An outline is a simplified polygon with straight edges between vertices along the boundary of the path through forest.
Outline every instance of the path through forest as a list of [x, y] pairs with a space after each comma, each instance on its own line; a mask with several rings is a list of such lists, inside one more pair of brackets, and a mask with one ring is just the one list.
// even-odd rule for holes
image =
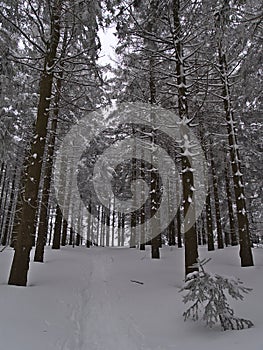
[[70, 350], [74, 349], [83, 350], [107, 350], [111, 349], [120, 350], [152, 350], [145, 345], [145, 338], [137, 326], [131, 315], [127, 314], [122, 308], [122, 301], [124, 296], [121, 291], [121, 286], [117, 283], [118, 279], [114, 278], [113, 274], [117, 271], [114, 269], [115, 255], [116, 250], [104, 249], [97, 249], [95, 254], [87, 255], [87, 266], [84, 268], [86, 275], [87, 288], [77, 290], [76, 298], [77, 302], [72, 306], [71, 313], [71, 318], [75, 329], [74, 334], [69, 337], [65, 343], [63, 350]]
[[184, 276], [184, 251], [175, 247], [164, 247], [161, 251], [161, 260], [151, 260], [149, 247], [144, 251], [126, 248], [78, 247], [64, 247], [58, 252], [47, 247], [44, 264], [31, 262], [28, 288], [7, 286], [8, 275], [14, 251], [9, 247], [0, 254], [1, 271], [0, 276], [0, 340], [0, 350], [8, 349], [17, 350], [181, 350], [220, 350], [224, 348], [234, 350], [261, 350], [263, 326], [262, 312], [263, 268], [263, 249], [254, 248], [255, 267], [241, 268], [238, 253], [238, 247], [231, 247], [209, 253], [205, 247], [200, 247], [200, 256], [204, 258], [213, 258], [206, 268], [211, 272], [240, 278], [246, 286], [253, 288], [252, 292], [245, 297], [245, 302], [231, 302], [238, 316], [250, 319], [256, 326], [247, 330], [228, 332], [221, 332], [219, 325], [211, 329], [205, 327], [201, 320], [197, 322], [188, 321], [184, 322], [182, 314], [185, 309], [180, 291]]

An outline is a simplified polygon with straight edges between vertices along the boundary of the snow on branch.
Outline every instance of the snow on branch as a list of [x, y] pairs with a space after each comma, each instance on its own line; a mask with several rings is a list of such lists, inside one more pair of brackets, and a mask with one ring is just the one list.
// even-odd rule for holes
[[195, 321], [199, 319], [199, 315], [202, 310], [203, 314], [201, 318], [205, 322], [207, 326], [212, 327], [219, 322], [221, 324], [222, 330], [238, 330], [253, 327], [253, 323], [250, 320], [234, 317], [234, 311], [228, 303], [226, 293], [235, 300], [243, 300], [243, 294], [246, 294], [253, 289], [242, 286], [243, 282], [238, 279], [231, 277], [227, 277], [209, 273], [204, 270], [204, 265], [212, 259], [207, 259], [199, 260], [194, 266], [199, 268], [199, 270], [189, 274], [186, 277], [184, 285], [179, 292], [188, 291], [183, 297], [183, 301], [185, 304], [191, 302], [192, 304], [183, 314], [185, 320], [191, 318]]

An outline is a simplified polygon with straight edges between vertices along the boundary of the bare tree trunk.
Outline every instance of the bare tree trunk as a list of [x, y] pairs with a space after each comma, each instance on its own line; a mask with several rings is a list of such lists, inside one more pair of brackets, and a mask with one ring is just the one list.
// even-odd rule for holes
[[239, 236], [240, 249], [241, 267], [254, 266], [250, 239], [248, 217], [246, 207], [246, 200], [243, 181], [243, 175], [241, 172], [241, 164], [237, 142], [234, 115], [231, 103], [231, 97], [226, 54], [224, 51], [223, 43], [224, 25], [224, 20], [222, 15], [218, 12], [215, 17], [215, 21], [217, 29], [217, 42], [220, 76], [222, 84], [222, 94], [226, 119], [227, 123], [228, 139], [230, 150], [230, 156], [232, 168], [234, 186], [234, 190], [237, 209], [238, 230]]
[[111, 242], [111, 246], [114, 247], [115, 243], [115, 236], [114, 238], [115, 232], [115, 221], [116, 221], [114, 209], [115, 207], [115, 198], [114, 196], [113, 201], [112, 217], [112, 231], [111, 235], [112, 233], [111, 239], [112, 237]]
[[[91, 232], [93, 230], [92, 223], [92, 217], [90, 213], [87, 218], [87, 223], [86, 240], [86, 246], [88, 249], [92, 245]], [[91, 210], [91, 206], [89, 203], [89, 213]]]
[[[44, 262], [44, 248], [46, 244], [47, 235], [48, 229], [48, 208], [50, 192], [51, 182], [53, 163], [54, 152], [56, 139], [57, 126], [59, 113], [59, 105], [61, 93], [62, 81], [63, 74], [61, 71], [57, 80], [56, 91], [54, 105], [54, 116], [51, 123], [51, 128], [49, 140], [48, 142], [47, 157], [44, 176], [43, 190], [42, 195], [40, 214], [40, 221], [38, 230], [38, 234], [34, 259], [35, 262]], [[66, 35], [64, 35], [64, 44], [65, 46]]]
[[81, 207], [81, 203], [80, 201], [78, 212], [78, 216], [77, 221], [78, 221], [76, 237], [76, 246], [80, 246], [81, 242], [81, 238], [83, 233], [82, 231], [83, 227], [82, 228], [83, 213]]
[[228, 206], [229, 222], [229, 227], [230, 233], [231, 245], [234, 246], [238, 245], [238, 242], [236, 234], [235, 223], [233, 206], [232, 201], [232, 197], [230, 185], [230, 181], [228, 171], [228, 167], [227, 160], [226, 158], [225, 167], [225, 180], [227, 199]]
[[26, 286], [29, 267], [31, 246], [31, 238], [34, 232], [34, 221], [36, 213], [38, 193], [46, 139], [51, 95], [53, 82], [53, 72], [49, 70], [55, 63], [60, 36], [60, 19], [62, 7], [62, 0], [56, 0], [53, 5], [51, 17], [51, 22], [50, 39], [45, 58], [44, 69], [41, 76], [40, 85], [40, 97], [38, 106], [37, 117], [35, 128], [35, 135], [31, 144], [31, 148], [27, 166], [24, 171], [27, 173], [24, 193], [24, 197], [20, 225], [19, 225], [14, 257], [10, 273], [8, 284], [13, 285]]
[[[188, 110], [186, 88], [186, 79], [184, 71], [183, 52], [183, 45], [181, 41], [182, 33], [181, 34], [180, 11], [180, 0], [173, 0], [174, 35], [176, 54], [176, 69], [178, 92], [178, 102], [179, 116], [184, 122], [185, 126], [182, 131], [184, 139], [187, 138], [190, 142], [190, 136], [187, 129], [190, 121], [188, 114]], [[194, 195], [193, 191], [194, 187], [194, 179], [189, 157], [182, 155], [182, 172], [183, 194], [183, 209], [184, 217], [185, 219], [187, 214], [190, 210], [192, 216], [195, 216], [194, 199]], [[196, 263], [198, 258], [198, 251], [197, 238], [196, 225], [193, 225], [184, 231], [185, 253], [185, 275], [199, 269], [191, 266]]]
[[212, 251], [215, 249], [214, 246], [214, 242], [213, 227], [212, 216], [211, 201], [211, 197], [210, 190], [208, 187], [208, 191], [206, 199], [206, 219], [207, 233], [208, 247], [208, 251]]
[[205, 227], [205, 219], [203, 214], [202, 216], [202, 244], [205, 245], [207, 244], [207, 237]]
[[118, 212], [118, 247], [122, 246], [121, 245], [121, 214], [122, 213]]

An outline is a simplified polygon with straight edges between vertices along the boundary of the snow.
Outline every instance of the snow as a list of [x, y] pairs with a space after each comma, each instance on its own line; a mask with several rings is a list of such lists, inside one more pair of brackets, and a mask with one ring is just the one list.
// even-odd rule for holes
[[[47, 248], [44, 264], [31, 262], [28, 287], [16, 287], [7, 285], [8, 276], [13, 254], [12, 248], [8, 248], [0, 253], [1, 272], [0, 277], [0, 323], [1, 349], [23, 350], [172, 350], [182, 349], [187, 350], [220, 350], [224, 349], [239, 350], [261, 350], [263, 343], [262, 337], [263, 327], [262, 307], [263, 271], [263, 248], [254, 248], [255, 267], [240, 268], [238, 247], [230, 247], [212, 252], [203, 247], [199, 250], [201, 258], [213, 258], [205, 267], [208, 272], [237, 277], [254, 290], [246, 296], [244, 302], [236, 301], [230, 302], [237, 316], [251, 319], [255, 325], [254, 329], [220, 332], [220, 325], [209, 330], [201, 321], [184, 321], [182, 315], [185, 308], [179, 291], [183, 284], [184, 274], [183, 266], [184, 256], [183, 248], [169, 247], [161, 248], [161, 260], [151, 260], [149, 247], [144, 251], [126, 248], [107, 248], [95, 247], [88, 249], [84, 247], [64, 247], [59, 252]], [[133, 282], [139, 280], [142, 284]]]

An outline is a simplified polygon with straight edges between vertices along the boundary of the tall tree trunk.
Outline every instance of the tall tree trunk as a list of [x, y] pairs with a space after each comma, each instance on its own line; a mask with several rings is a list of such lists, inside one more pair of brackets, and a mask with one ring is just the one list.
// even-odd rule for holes
[[38, 235], [37, 239], [35, 252], [34, 259], [35, 262], [44, 262], [44, 249], [46, 242], [48, 230], [48, 220], [49, 222], [48, 213], [49, 200], [52, 169], [53, 159], [55, 140], [55, 136], [57, 120], [53, 118], [51, 128], [51, 133], [48, 145], [47, 158], [45, 166], [44, 179], [43, 187], [41, 204], [40, 217], [38, 231]]
[[61, 90], [63, 73], [61, 71], [57, 80], [56, 92], [54, 104], [55, 106], [54, 111], [54, 115], [51, 123], [51, 127], [50, 134], [48, 142], [47, 157], [45, 167], [44, 179], [42, 195], [40, 214], [40, 219], [34, 259], [35, 262], [44, 262], [44, 248], [46, 244], [47, 235], [48, 229], [48, 209], [50, 192], [51, 182], [53, 163], [55, 144], [59, 112], [59, 103], [61, 94]]
[[[186, 87], [186, 79], [184, 71], [183, 50], [183, 45], [181, 41], [182, 35], [180, 17], [180, 0], [173, 0], [174, 37], [176, 53], [176, 69], [178, 92], [178, 105], [179, 115], [182, 120], [182, 140], [186, 140], [191, 141], [188, 129], [190, 120], [188, 114]], [[193, 191], [194, 187], [194, 180], [193, 173], [191, 170], [191, 165], [189, 157], [182, 155], [182, 172], [183, 194], [183, 207], [184, 219], [191, 211], [191, 217], [195, 217], [194, 199], [194, 195]], [[185, 256], [185, 275], [199, 269], [191, 266], [196, 263], [198, 258], [198, 251], [197, 238], [196, 225], [192, 225], [189, 229], [187, 226], [187, 222], [184, 221], [185, 229], [184, 228]]]
[[121, 245], [121, 214], [122, 213], [118, 212], [118, 217], [117, 215], [118, 219], [118, 232], [117, 230], [118, 234], [118, 247], [122, 246]]
[[50, 39], [46, 54], [44, 66], [40, 81], [40, 97], [38, 106], [37, 117], [35, 128], [35, 135], [31, 144], [31, 148], [27, 166], [24, 171], [27, 173], [24, 193], [24, 197], [20, 224], [18, 230], [17, 241], [15, 247], [15, 252], [9, 278], [8, 284], [13, 285], [26, 286], [29, 267], [31, 246], [31, 238], [34, 232], [34, 221], [36, 213], [38, 193], [46, 139], [51, 95], [53, 82], [53, 71], [49, 69], [54, 66], [60, 37], [60, 19], [62, 7], [62, 0], [56, 0], [53, 5], [51, 17], [51, 24]]
[[[146, 227], [145, 216], [146, 214], [145, 209], [145, 205], [143, 210], [139, 219], [141, 225], [140, 230], [140, 247], [139, 245], [140, 250], [144, 251], [145, 250], [146, 232]], [[145, 170], [144, 161], [143, 162], [144, 155], [144, 151], [142, 148], [141, 152], [140, 171], [139, 177], [142, 177]], [[140, 193], [141, 198], [140, 199], [143, 197], [143, 189]]]
[[111, 239], [112, 237], [111, 242], [111, 246], [114, 247], [115, 243], [115, 220], [116, 222], [114, 207], [115, 209], [115, 198], [114, 196], [113, 201], [112, 217], [112, 231], [111, 235], [112, 233]]
[[254, 266], [250, 239], [248, 217], [246, 207], [246, 200], [243, 182], [243, 176], [241, 172], [241, 164], [237, 142], [234, 115], [231, 103], [231, 97], [226, 54], [224, 51], [223, 43], [224, 35], [224, 19], [222, 15], [224, 11], [224, 7], [222, 4], [222, 13], [217, 12], [215, 19], [217, 39], [218, 57], [221, 82], [222, 82], [222, 93], [225, 115], [227, 123], [228, 139], [230, 150], [230, 156], [232, 168], [234, 187], [235, 198], [237, 210], [238, 231], [239, 235], [241, 267]]

